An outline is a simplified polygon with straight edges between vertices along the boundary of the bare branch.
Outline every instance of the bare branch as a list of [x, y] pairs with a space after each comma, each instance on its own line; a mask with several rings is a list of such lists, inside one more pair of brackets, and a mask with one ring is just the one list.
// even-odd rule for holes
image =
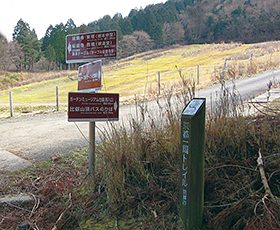
[[259, 151], [259, 156], [257, 160], [259, 170], [263, 186], [264, 186], [265, 192], [265, 197], [271, 197], [273, 201], [277, 201], [276, 200], [273, 194], [272, 193], [267, 180], [264, 169], [264, 166], [261, 153], [260, 148]]
[[59, 222], [60, 222], [67, 210], [71, 208], [72, 204], [72, 195], [73, 194], [69, 193], [69, 198], [67, 202], [68, 204], [68, 202], [70, 203], [63, 211], [59, 216], [54, 225], [52, 229], [53, 230], [58, 230], [58, 227], [57, 226]]

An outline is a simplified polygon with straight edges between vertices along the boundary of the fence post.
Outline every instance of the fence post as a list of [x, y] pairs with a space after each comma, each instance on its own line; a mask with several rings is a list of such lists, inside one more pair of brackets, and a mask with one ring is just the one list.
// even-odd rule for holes
[[200, 81], [200, 65], [197, 65], [197, 85], [199, 85]]
[[59, 104], [58, 91], [58, 86], [56, 86], [56, 110], [59, 111]]
[[212, 91], [210, 94], [210, 113], [212, 116], [213, 112], [213, 102]]
[[9, 94], [10, 110], [10, 116], [13, 117], [13, 104], [12, 95], [12, 91], [10, 91]]
[[160, 72], [158, 72], [158, 95], [160, 95], [161, 91], [161, 85], [160, 81], [161, 79]]
[[134, 97], [135, 95], [135, 107], [136, 117], [137, 122], [138, 120], [138, 105], [137, 96], [135, 93]]
[[250, 57], [250, 73], [249, 73], [251, 77], [252, 73], [252, 64], [253, 58], [253, 54], [251, 54]]

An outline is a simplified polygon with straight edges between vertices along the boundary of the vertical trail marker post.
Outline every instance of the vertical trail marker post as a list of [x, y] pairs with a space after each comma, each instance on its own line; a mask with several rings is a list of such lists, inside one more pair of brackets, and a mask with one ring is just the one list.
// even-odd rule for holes
[[95, 162], [95, 141], [96, 137], [95, 132], [95, 121], [111, 121], [119, 119], [119, 94], [112, 94], [96, 93], [96, 91], [101, 90], [102, 86], [101, 82], [102, 74], [101, 68], [102, 60], [100, 59], [109, 58], [115, 58], [117, 55], [117, 31], [106, 31], [102, 32], [98, 32], [77, 34], [66, 35], [66, 47], [65, 51], [66, 61], [67, 64], [76, 63], [88, 63], [79, 67], [78, 82], [78, 93], [69, 93], [68, 100], [68, 121], [73, 121], [75, 122], [80, 121], [82, 122], [89, 121], [89, 165], [88, 167], [90, 176], [93, 176], [96, 167]]
[[206, 98], [193, 98], [184, 109], [181, 115], [181, 165], [180, 178], [179, 209], [179, 218], [181, 227], [186, 230], [194, 230], [201, 229], [202, 225], [204, 198], [204, 153], [205, 131], [205, 116]]

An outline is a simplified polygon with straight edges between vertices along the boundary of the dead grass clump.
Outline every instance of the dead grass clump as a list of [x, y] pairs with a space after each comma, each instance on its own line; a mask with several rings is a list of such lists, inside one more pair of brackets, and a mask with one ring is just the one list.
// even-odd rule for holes
[[49, 72], [1, 72], [0, 75], [0, 89], [3, 90], [10, 88], [15, 87], [26, 85], [36, 82], [40, 82], [44, 81], [63, 77], [68, 76], [71, 80], [75, 80], [76, 76], [75, 72], [71, 71], [53, 71]]
[[[280, 193], [280, 173], [279, 169], [280, 165], [279, 155], [280, 151], [280, 119], [273, 116], [261, 116], [254, 118], [226, 118], [215, 120], [209, 120], [207, 124], [206, 159], [206, 168], [205, 211], [207, 216], [211, 219], [209, 224], [215, 229], [277, 229], [280, 225], [280, 205], [279, 201]], [[263, 180], [260, 175], [259, 168], [257, 162], [258, 152], [261, 148], [264, 161], [264, 168], [268, 182], [274, 198], [267, 196], [264, 187]]]
[[[228, 63], [223, 67], [216, 67], [213, 72], [212, 75], [212, 81], [219, 81], [222, 75], [224, 79], [225, 80], [230, 80], [253, 75], [265, 70], [267, 69], [262, 68], [261, 65], [255, 63], [257, 62], [250, 60], [249, 62], [245, 63], [240, 62], [236, 61], [231, 61]], [[268, 69], [271, 69], [271, 65], [269, 65]]]
[[[275, 197], [280, 197], [280, 188], [279, 184], [280, 122], [279, 117], [265, 116], [246, 118], [241, 116], [237, 109], [237, 99], [229, 95], [227, 104], [218, 104], [218, 107], [230, 105], [236, 108], [228, 109], [224, 112], [213, 114], [209, 117], [207, 124], [206, 143], [205, 208], [204, 224], [206, 229], [253, 229], [259, 221], [263, 222], [264, 229], [272, 229], [279, 226], [280, 221], [278, 213], [280, 205], [267, 196], [263, 184], [258, 167], [257, 161], [259, 148], [263, 151], [264, 167], [271, 190]], [[179, 133], [179, 114], [171, 110], [177, 108], [173, 105], [171, 97], [167, 94], [165, 107], [159, 103], [162, 113], [166, 115], [162, 124], [151, 115], [149, 120], [149, 112], [137, 120], [133, 119], [119, 128], [111, 126], [109, 131], [105, 133], [100, 151], [100, 167], [99, 174], [100, 181], [96, 181], [95, 188], [102, 187], [102, 193], [100, 199], [106, 200], [108, 214], [113, 219], [134, 219], [138, 223], [137, 228], [151, 229], [155, 227], [159, 229], [175, 229], [177, 225], [178, 183], [180, 162]], [[223, 112], [225, 109], [216, 109]], [[93, 214], [98, 216], [98, 211]], [[147, 110], [143, 106], [143, 111]]]
[[[131, 119], [119, 127], [111, 126], [109, 130], [104, 133], [99, 155], [100, 168], [97, 173], [100, 180], [95, 181], [95, 188], [102, 188], [98, 200], [106, 201], [107, 215], [116, 220], [125, 219], [134, 219], [138, 223], [137, 228], [151, 229], [155, 227], [159, 229], [175, 229], [177, 225], [178, 210], [177, 209], [179, 188], [178, 183], [180, 164], [180, 139], [179, 132], [180, 108], [193, 97], [192, 90], [193, 86], [182, 77], [182, 84], [185, 84], [185, 98], [178, 94], [172, 94], [172, 88], [164, 97], [164, 106], [162, 100], [158, 100], [159, 115], [155, 117], [155, 107], [150, 112], [143, 101], [139, 104], [140, 116], [136, 119]], [[261, 219], [266, 225], [272, 229], [280, 223], [278, 216], [279, 204], [267, 196], [257, 164], [258, 152], [262, 150], [265, 166], [265, 170], [272, 193], [276, 197], [280, 197], [279, 172], [280, 135], [280, 118], [276, 116], [242, 117], [242, 104], [238, 93], [235, 89], [231, 90], [227, 89], [222, 80], [221, 85], [222, 90], [214, 113], [210, 115], [207, 122], [206, 145], [205, 206], [204, 227], [208, 229], [249, 229]], [[98, 212], [92, 210], [93, 216], [98, 216]], [[267, 199], [263, 202], [263, 198]]]
[[[178, 190], [178, 182], [177, 171], [179, 168], [173, 166], [178, 164], [179, 158], [178, 152], [179, 144], [179, 125], [169, 124], [160, 128], [156, 126], [157, 121], [151, 121], [148, 127], [145, 127], [144, 123], [133, 120], [130, 123], [130, 128], [128, 131], [124, 126], [119, 129], [112, 127], [108, 133], [112, 133], [108, 139], [107, 133], [103, 140], [103, 144], [100, 150], [102, 154], [100, 159], [103, 163], [101, 172], [103, 180], [101, 183], [105, 188], [106, 195], [110, 206], [110, 213], [117, 218], [119, 216], [128, 215], [131, 217], [152, 216], [156, 220], [158, 216], [162, 216], [166, 213], [176, 213], [176, 194]], [[170, 200], [174, 202], [165, 202]], [[169, 224], [173, 223], [170, 220]]]

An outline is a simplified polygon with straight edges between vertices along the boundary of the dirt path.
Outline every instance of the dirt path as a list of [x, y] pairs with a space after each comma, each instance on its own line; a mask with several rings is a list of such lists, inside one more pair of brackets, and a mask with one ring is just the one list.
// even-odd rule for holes
[[[19, 117], [13, 118], [0, 119], [0, 131], [1, 135], [0, 140], [0, 170], [13, 170], [23, 168], [38, 160], [48, 159], [53, 156], [61, 154], [65, 154], [74, 149], [87, 146], [87, 142], [74, 123], [67, 122], [67, 114], [64, 112], [55, 112], [55, 113], [31, 115], [27, 115]], [[236, 81], [236, 86], [243, 98], [253, 97], [266, 91], [268, 81], [273, 80], [280, 81], [280, 70], [261, 74], [251, 78], [239, 80]], [[135, 105], [131, 106], [122, 106], [120, 109], [120, 120], [126, 120], [127, 116], [135, 115]], [[206, 97], [209, 102], [210, 94], [219, 90], [220, 86], [216, 85], [200, 91], [198, 97]], [[86, 137], [88, 136], [88, 123], [78, 123], [79, 127]], [[96, 126], [101, 127], [107, 124], [98, 122]], [[156, 107], [155, 102], [150, 102], [149, 107]]]

